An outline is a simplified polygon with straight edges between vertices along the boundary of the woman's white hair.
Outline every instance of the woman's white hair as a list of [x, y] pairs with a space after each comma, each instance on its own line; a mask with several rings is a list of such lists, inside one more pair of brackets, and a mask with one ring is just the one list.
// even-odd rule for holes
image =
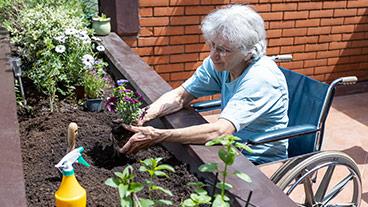
[[229, 41], [232, 46], [240, 48], [245, 55], [252, 52], [253, 58], [257, 58], [266, 54], [266, 33], [263, 19], [255, 10], [248, 6], [244, 5], [229, 5], [216, 10], [208, 15], [202, 20], [201, 29], [206, 40], [213, 40], [218, 37], [223, 39]]

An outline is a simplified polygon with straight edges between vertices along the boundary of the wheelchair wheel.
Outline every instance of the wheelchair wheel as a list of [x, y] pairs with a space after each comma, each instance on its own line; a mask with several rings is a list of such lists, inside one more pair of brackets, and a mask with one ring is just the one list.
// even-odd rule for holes
[[328, 207], [337, 206], [360, 206], [361, 195], [362, 191], [361, 176], [358, 168], [355, 162], [350, 157], [345, 154], [340, 152], [327, 151], [315, 154], [302, 161], [298, 160], [296, 165], [282, 176], [279, 176], [278, 180], [275, 180], [275, 184], [281, 188], [293, 201], [300, 206], [313, 207], [320, 207], [324, 206]]

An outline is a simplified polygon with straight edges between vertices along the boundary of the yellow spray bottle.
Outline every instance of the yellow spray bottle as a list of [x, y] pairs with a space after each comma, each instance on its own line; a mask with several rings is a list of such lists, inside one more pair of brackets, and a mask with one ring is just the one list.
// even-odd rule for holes
[[58, 168], [62, 172], [63, 176], [62, 181], [58, 189], [55, 194], [55, 207], [85, 207], [87, 199], [86, 196], [86, 191], [78, 182], [75, 176], [74, 170], [72, 165], [76, 162], [88, 167], [91, 166], [82, 158], [82, 153], [84, 150], [83, 146], [73, 150], [63, 157], [61, 161], [54, 167]]

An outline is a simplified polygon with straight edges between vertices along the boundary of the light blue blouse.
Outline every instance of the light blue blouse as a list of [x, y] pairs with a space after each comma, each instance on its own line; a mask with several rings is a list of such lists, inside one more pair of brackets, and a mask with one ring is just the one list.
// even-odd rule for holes
[[[264, 56], [249, 65], [237, 79], [230, 81], [230, 75], [228, 71], [218, 72], [209, 57], [204, 60], [202, 65], [197, 69], [193, 76], [183, 83], [183, 87], [192, 95], [197, 98], [214, 94], [221, 93], [221, 113], [219, 118], [225, 119], [231, 122], [236, 129], [234, 135], [240, 137], [244, 142], [251, 139], [255, 136], [265, 132], [287, 127], [288, 121], [287, 111], [288, 109], [288, 93], [286, 80], [283, 74], [273, 60], [266, 56]], [[252, 154], [243, 153], [252, 161], [260, 164], [277, 160], [287, 158], [287, 140], [285, 140], [262, 145], [252, 146], [253, 152]]]

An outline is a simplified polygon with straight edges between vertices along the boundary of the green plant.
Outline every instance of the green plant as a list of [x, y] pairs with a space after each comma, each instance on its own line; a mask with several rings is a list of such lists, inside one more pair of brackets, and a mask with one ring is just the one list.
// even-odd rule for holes
[[90, 71], [86, 71], [85, 75], [84, 76], [83, 84], [84, 88], [87, 98], [93, 99], [100, 98], [102, 97], [104, 90], [105, 86], [106, 88], [106, 83], [103, 77], [103, 76], [94, 73]]
[[195, 192], [191, 193], [190, 198], [187, 199], [183, 201], [184, 202], [180, 205], [183, 207], [199, 207], [202, 205], [211, 203], [211, 197], [209, 196], [207, 191], [202, 188], [206, 186], [207, 185], [201, 182], [191, 182], [187, 184], [194, 187], [194, 191]]
[[96, 21], [106, 21], [110, 20], [110, 18], [106, 16], [106, 15], [102, 13], [100, 16], [97, 15], [93, 17], [93, 20]]
[[111, 178], [108, 178], [105, 182], [105, 184], [114, 188], [118, 189], [120, 199], [120, 203], [122, 207], [134, 207], [138, 205], [142, 205], [140, 204], [140, 200], [136, 195], [136, 193], [140, 191], [144, 188], [143, 184], [135, 182], [134, 181], [133, 167], [129, 165], [127, 166], [126, 166], [122, 173], [118, 172], [115, 172], [115, 177]]
[[112, 96], [107, 98], [107, 101], [105, 106], [107, 110], [108, 111], [118, 113], [118, 114], [121, 118], [123, 123], [128, 124], [135, 124], [137, 123], [139, 118], [143, 115], [143, 111], [140, 107], [142, 104], [141, 100], [141, 96], [130, 89], [127, 88], [126, 85], [129, 82], [126, 80], [118, 80], [117, 83], [118, 86], [113, 89], [113, 93]]
[[145, 185], [148, 187], [149, 199], [146, 199], [146, 203], [150, 206], [155, 205], [173, 205], [172, 201], [168, 200], [161, 199], [157, 200], [152, 200], [152, 191], [160, 191], [170, 196], [172, 196], [172, 192], [169, 190], [157, 185], [153, 181], [155, 177], [168, 177], [167, 173], [164, 171], [175, 172], [174, 168], [169, 165], [165, 164], [159, 164], [159, 162], [164, 158], [149, 158], [139, 162], [142, 164], [139, 169], [139, 171], [148, 173], [150, 177], [151, 178], [145, 181]]
[[[200, 166], [199, 169], [202, 172], [217, 172], [221, 174], [222, 178], [221, 182], [217, 183], [216, 188], [220, 189], [220, 194], [216, 194], [214, 200], [212, 204], [213, 207], [226, 207], [230, 206], [229, 201], [231, 200], [225, 195], [225, 191], [230, 189], [233, 187], [228, 183], [226, 183], [226, 179], [229, 174], [228, 170], [228, 166], [230, 166], [234, 163], [235, 159], [239, 154], [238, 149], [249, 151], [247, 152], [252, 153], [251, 148], [244, 144], [239, 142], [241, 139], [235, 136], [231, 135], [226, 135], [221, 137], [216, 138], [206, 143], [206, 146], [211, 146], [220, 144], [224, 146], [218, 150], [218, 154], [219, 158], [223, 161], [224, 165], [224, 169], [220, 170], [217, 163], [207, 163]], [[251, 182], [251, 178], [246, 174], [242, 172], [237, 171], [232, 173], [245, 182]]]

